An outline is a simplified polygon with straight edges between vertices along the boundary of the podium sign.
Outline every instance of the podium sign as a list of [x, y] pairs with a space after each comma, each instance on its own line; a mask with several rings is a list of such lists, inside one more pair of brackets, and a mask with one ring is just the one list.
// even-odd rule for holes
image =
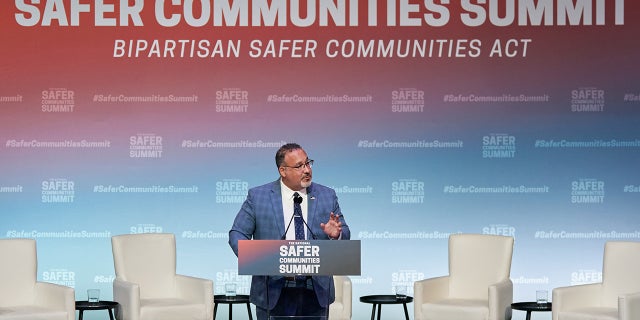
[[245, 275], [284, 276], [307, 275], [313, 276], [320, 275], [332, 276], [337, 275], [361, 275], [360, 240], [240, 240], [238, 244], [238, 275]]

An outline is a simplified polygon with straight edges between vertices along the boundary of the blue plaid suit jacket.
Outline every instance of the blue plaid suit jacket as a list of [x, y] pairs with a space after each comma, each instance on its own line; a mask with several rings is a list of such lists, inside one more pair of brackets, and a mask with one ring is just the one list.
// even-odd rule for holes
[[[282, 204], [280, 179], [270, 183], [249, 189], [247, 198], [240, 209], [229, 232], [229, 244], [237, 257], [238, 254], [238, 241], [254, 239], [259, 240], [279, 240], [285, 232], [285, 225]], [[327, 223], [331, 212], [339, 214], [343, 225], [341, 239], [348, 240], [350, 236], [349, 228], [343, 218], [335, 191], [323, 185], [313, 183], [307, 188], [308, 200], [307, 223], [318, 240], [330, 240], [320, 227], [320, 223]], [[253, 276], [250, 293], [250, 301], [257, 306], [269, 310], [274, 308], [278, 300], [285, 281], [283, 277], [276, 277]], [[312, 279], [314, 289], [320, 305], [326, 307], [334, 301], [334, 284], [331, 276], [317, 276]]]

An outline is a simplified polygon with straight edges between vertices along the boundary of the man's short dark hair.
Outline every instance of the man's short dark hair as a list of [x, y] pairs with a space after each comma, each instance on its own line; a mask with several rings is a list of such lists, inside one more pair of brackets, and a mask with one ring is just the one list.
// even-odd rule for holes
[[287, 143], [279, 148], [275, 156], [275, 160], [277, 168], [279, 168], [284, 162], [285, 155], [290, 152], [295, 150], [302, 149], [302, 148], [299, 144], [295, 143]]

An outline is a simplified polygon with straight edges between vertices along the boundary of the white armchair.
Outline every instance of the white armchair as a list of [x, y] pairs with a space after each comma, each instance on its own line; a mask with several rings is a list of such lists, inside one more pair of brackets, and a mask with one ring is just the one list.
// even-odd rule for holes
[[510, 272], [514, 239], [511, 237], [475, 234], [454, 234], [449, 237], [449, 275], [440, 277], [416, 281], [414, 285], [414, 320], [500, 320], [511, 319], [511, 305], [513, 297], [513, 285], [510, 279]]
[[75, 320], [75, 296], [73, 288], [50, 283], [37, 281], [37, 264], [36, 241], [32, 239], [0, 239], [0, 256], [2, 260], [0, 264], [0, 320], [16, 320], [20, 319], [37, 320]]
[[349, 277], [345, 276], [334, 276], [335, 292], [335, 300], [329, 307], [329, 320], [350, 320], [352, 316], [352, 283]]
[[152, 234], [119, 235], [112, 237], [112, 246], [116, 276], [113, 285], [113, 299], [120, 304], [117, 318], [121, 320], [208, 320], [213, 319], [213, 284], [211, 280], [197, 278], [176, 274], [176, 249], [175, 236], [171, 234]]
[[640, 242], [628, 242], [614, 241], [605, 243], [603, 265], [603, 281], [598, 283], [555, 288], [552, 294], [553, 307], [552, 320], [640, 320]]

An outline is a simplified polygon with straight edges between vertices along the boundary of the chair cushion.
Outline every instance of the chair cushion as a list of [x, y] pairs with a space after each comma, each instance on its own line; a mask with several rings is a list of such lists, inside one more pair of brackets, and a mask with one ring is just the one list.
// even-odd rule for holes
[[0, 320], [68, 320], [67, 312], [48, 309], [40, 307], [34, 306], [18, 306], [20, 307], [0, 308]]
[[174, 320], [178, 319], [183, 320], [200, 320], [207, 317], [206, 306], [203, 304], [196, 304], [180, 299], [141, 299], [140, 315], [140, 319], [167, 320]]
[[601, 308], [594, 307], [590, 308], [584, 308], [577, 310], [565, 311], [558, 313], [558, 320], [618, 320], [618, 313], [617, 308]]
[[34, 304], [36, 277], [37, 260], [36, 255], [36, 242], [32, 239], [0, 239], [0, 255], [2, 258], [2, 263], [0, 263], [0, 308], [11, 307], [17, 305], [30, 305]]
[[329, 319], [343, 319], [344, 307], [344, 305], [336, 300], [336, 301], [330, 304], [329, 309]]
[[176, 255], [175, 238], [174, 234], [134, 234], [130, 235], [121, 235], [112, 237], [113, 252], [116, 275], [119, 279], [140, 284], [140, 299], [158, 299], [171, 298], [175, 296]]
[[426, 320], [486, 320], [488, 317], [488, 302], [484, 300], [458, 299], [446, 299], [436, 302], [423, 304], [421, 307]]
[[449, 272], [450, 276], [449, 289], [450, 298], [477, 300], [488, 300], [488, 287], [509, 278], [513, 246], [513, 238], [502, 236], [471, 234], [457, 234], [451, 236], [449, 242]]
[[640, 292], [640, 272], [637, 271], [640, 269], [640, 242], [635, 242], [612, 241], [605, 243], [602, 288], [603, 288], [602, 307], [618, 308], [618, 297], [622, 295], [636, 292]]

